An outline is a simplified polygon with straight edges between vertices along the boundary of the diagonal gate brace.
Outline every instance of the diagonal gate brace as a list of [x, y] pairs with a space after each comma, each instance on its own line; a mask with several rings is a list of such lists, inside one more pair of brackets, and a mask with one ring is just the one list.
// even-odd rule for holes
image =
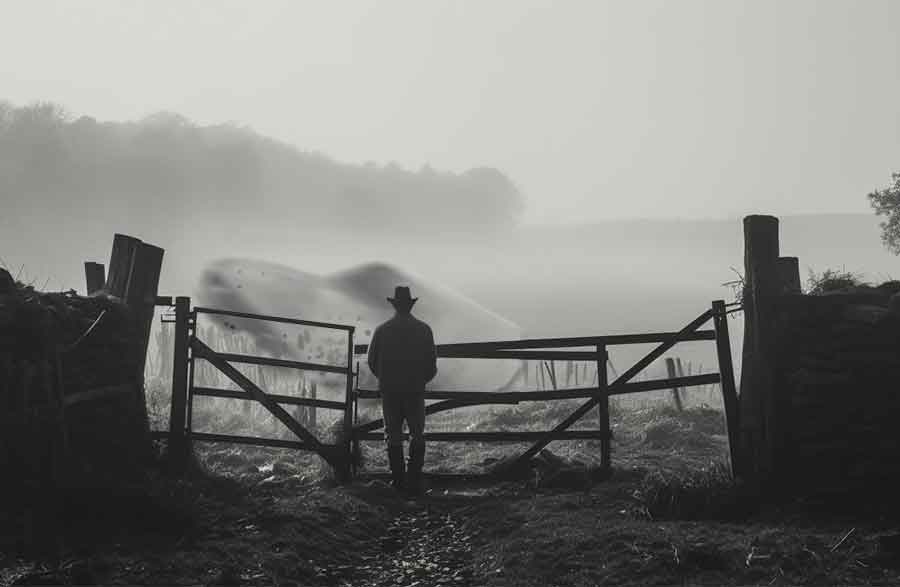
[[712, 316], [712, 311], [708, 310], [683, 328], [669, 340], [660, 344], [643, 358], [622, 374], [604, 390], [599, 390], [598, 394], [585, 403], [552, 430], [548, 432], [532, 446], [508, 465], [508, 469], [515, 469], [523, 466], [540, 451], [553, 441], [558, 433], [564, 431], [580, 419], [601, 401], [605, 401], [610, 394], [614, 393], [636, 375], [680, 341], [683, 337], [692, 333], [709, 320]]

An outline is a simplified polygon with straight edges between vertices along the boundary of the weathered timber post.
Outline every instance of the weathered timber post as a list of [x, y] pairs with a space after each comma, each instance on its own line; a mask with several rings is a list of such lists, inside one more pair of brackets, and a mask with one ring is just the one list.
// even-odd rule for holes
[[[353, 386], [354, 391], [353, 412], [353, 426], [356, 427], [359, 423], [359, 404], [357, 395], [357, 391], [359, 387], [359, 378], [360, 368], [359, 361], [356, 361]], [[352, 449], [353, 464], [352, 471], [355, 476], [359, 462], [357, 457], [361, 455], [360, 444], [358, 437], [354, 436], [352, 443]]]
[[[315, 429], [317, 425], [317, 420], [316, 405], [311, 405], [307, 407], [307, 418], [308, 426]], [[309, 399], [317, 399], [317, 381], [312, 381], [309, 386]]]
[[[680, 388], [674, 385], [671, 389], [676, 410], [679, 412], [683, 412], [683, 405], [680, 393]], [[673, 379], [678, 376], [676, 370], [674, 358], [668, 357], [665, 360], [668, 378]]]
[[753, 481], [763, 484], [772, 479], [776, 466], [777, 451], [780, 446], [776, 404], [776, 356], [777, 330], [775, 302], [782, 288], [778, 268], [779, 246], [778, 219], [772, 216], [752, 215], [744, 218], [745, 267], [743, 301], [745, 321], [739, 419], [743, 465], [747, 465], [743, 472]]
[[342, 449], [344, 453], [340, 465], [342, 470], [338, 472], [339, 478], [346, 483], [351, 479], [353, 470], [353, 411], [355, 402], [353, 384], [354, 328], [350, 327], [347, 333], [347, 358], [345, 403], [343, 427], [343, 444]]
[[738, 404], [727, 320], [726, 306], [723, 300], [717, 300], [712, 302], [718, 362], [721, 380], [720, 382], [723, 399], [730, 455], [732, 473], [733, 477], [743, 476], [741, 457], [739, 431], [740, 429]]
[[777, 270], [781, 293], [796, 294], [802, 293], [799, 269], [799, 259], [796, 257], [779, 257], [777, 260]]
[[121, 234], [115, 234], [105, 288], [109, 294], [124, 299], [127, 288], [136, 251], [141, 243], [140, 239]]
[[147, 351], [149, 344], [164, 251], [158, 247], [138, 241], [139, 243], [134, 250], [130, 273], [124, 296], [124, 300], [133, 314], [138, 331], [136, 354], [137, 372], [135, 373], [138, 407], [148, 435], [149, 435], [149, 423], [147, 417], [144, 378]]
[[605, 345], [598, 345], [596, 348], [596, 358], [598, 378], [598, 392], [604, 396], [598, 403], [598, 419], [599, 429], [601, 433], [601, 466], [607, 470], [611, 465], [611, 436], [608, 387], [608, 381], [606, 365], [608, 358], [608, 353]]
[[189, 448], [186, 437], [186, 413], [188, 374], [188, 354], [190, 297], [176, 297], [175, 304], [175, 329], [172, 386], [168, 448], [168, 454], [170, 465], [176, 470], [182, 470], [186, 464]]
[[94, 262], [85, 262], [86, 291], [89, 296], [104, 288], [106, 278], [105, 277], [105, 267], [103, 264]]

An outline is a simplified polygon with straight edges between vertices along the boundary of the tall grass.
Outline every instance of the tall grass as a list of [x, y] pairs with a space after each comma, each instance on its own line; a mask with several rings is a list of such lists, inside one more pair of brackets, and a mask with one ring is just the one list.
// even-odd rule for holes
[[698, 520], [702, 519], [733, 520], [741, 519], [752, 513], [757, 501], [745, 488], [732, 479], [728, 466], [721, 462], [711, 462], [707, 466], [676, 471], [657, 469], [647, 472], [639, 488], [632, 495], [636, 502], [639, 516], [651, 519], [679, 519]]

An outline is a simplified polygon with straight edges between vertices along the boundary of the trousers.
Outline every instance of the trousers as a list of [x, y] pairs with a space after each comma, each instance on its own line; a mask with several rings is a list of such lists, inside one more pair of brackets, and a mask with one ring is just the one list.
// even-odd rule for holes
[[424, 448], [425, 406], [424, 394], [419, 393], [382, 391], [382, 411], [385, 424], [385, 440], [389, 446], [403, 446], [403, 423], [406, 422], [410, 436], [410, 449], [417, 448]]

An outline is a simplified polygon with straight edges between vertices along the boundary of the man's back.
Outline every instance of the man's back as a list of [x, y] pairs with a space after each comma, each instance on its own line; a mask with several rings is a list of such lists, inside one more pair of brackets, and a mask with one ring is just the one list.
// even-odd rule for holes
[[369, 347], [368, 362], [370, 368], [379, 380], [379, 387], [382, 391], [397, 392], [421, 392], [427, 382], [436, 375], [436, 356], [432, 330], [426, 323], [407, 313], [400, 313], [376, 328]]

